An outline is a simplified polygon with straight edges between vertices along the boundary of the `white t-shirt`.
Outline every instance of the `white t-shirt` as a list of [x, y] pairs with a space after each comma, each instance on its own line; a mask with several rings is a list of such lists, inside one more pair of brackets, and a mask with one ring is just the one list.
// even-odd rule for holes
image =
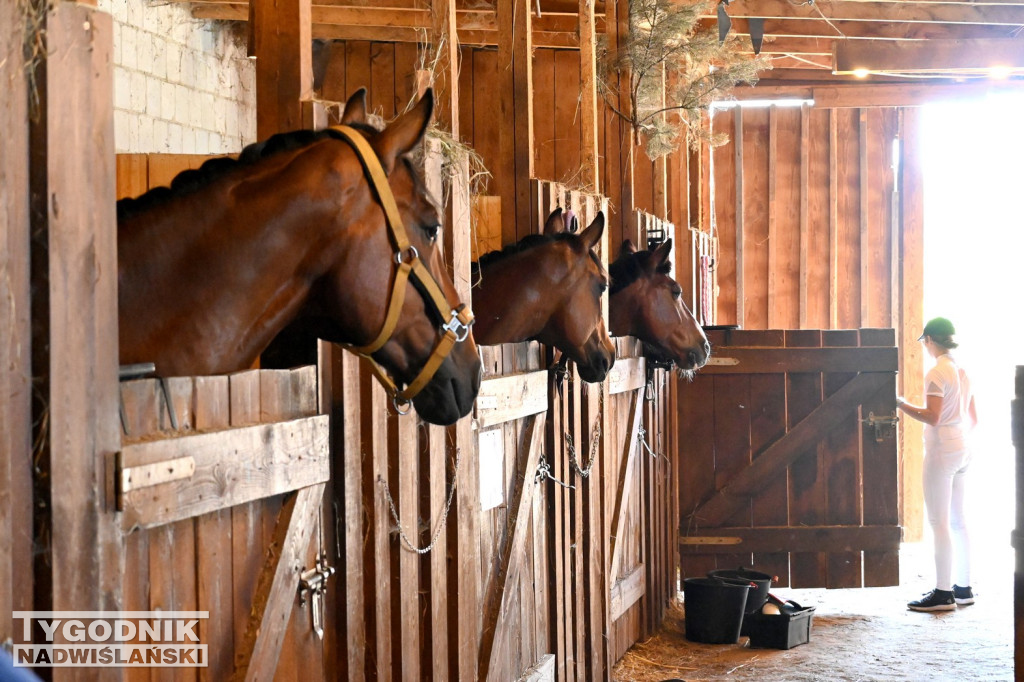
[[959, 367], [950, 353], [946, 353], [936, 358], [936, 363], [925, 375], [925, 395], [930, 396], [938, 396], [943, 398], [942, 406], [938, 421], [935, 425], [925, 425], [925, 435], [926, 443], [940, 443], [944, 449], [964, 448], [965, 425], [969, 420], [969, 411], [972, 395], [970, 379], [965, 371]]

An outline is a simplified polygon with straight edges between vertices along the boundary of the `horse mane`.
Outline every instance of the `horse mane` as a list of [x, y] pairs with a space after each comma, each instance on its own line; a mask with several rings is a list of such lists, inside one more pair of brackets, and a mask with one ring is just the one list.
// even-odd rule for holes
[[[537, 247], [554, 242], [569, 241], [578, 235], [570, 232], [559, 232], [552, 234], [529, 234], [516, 242], [505, 246], [501, 249], [482, 254], [476, 262], [471, 263], [471, 272], [474, 277], [478, 276], [481, 268], [507, 259], [512, 256]], [[603, 265], [592, 250], [588, 250], [590, 257], [598, 266], [602, 274], [605, 273]]]
[[[252, 166], [277, 154], [306, 147], [325, 138], [344, 139], [339, 132], [329, 129], [315, 131], [306, 129], [275, 134], [265, 140], [249, 144], [240, 152], [237, 158], [218, 157], [207, 160], [197, 169], [188, 169], [175, 176], [169, 186], [156, 187], [137, 197], [117, 200], [117, 217], [118, 221], [143, 213], [174, 199], [190, 194], [237, 169]], [[373, 135], [379, 131], [376, 127], [363, 124], [353, 124], [349, 126]]]
[[[615, 261], [608, 266], [611, 279], [609, 295], [612, 295], [625, 288], [645, 275], [646, 271], [642, 263], [651, 254], [650, 250], [631, 253], [623, 252]], [[656, 267], [656, 272], [667, 275], [671, 274], [671, 261], [665, 260]]]

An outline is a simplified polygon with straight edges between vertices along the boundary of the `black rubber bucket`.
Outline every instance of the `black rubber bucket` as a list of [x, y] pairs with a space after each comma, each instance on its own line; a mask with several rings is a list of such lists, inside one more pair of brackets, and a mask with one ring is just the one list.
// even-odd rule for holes
[[685, 578], [684, 584], [685, 630], [686, 638], [691, 641], [715, 644], [734, 644], [738, 642], [748, 595], [751, 589], [750, 585], [740, 585], [710, 578]]
[[723, 569], [708, 571], [708, 578], [723, 580], [735, 584], [755, 584], [756, 588], [752, 589], [748, 595], [745, 610], [747, 614], [754, 613], [760, 610], [767, 601], [772, 581], [772, 576], [768, 574], [741, 567], [735, 570]]

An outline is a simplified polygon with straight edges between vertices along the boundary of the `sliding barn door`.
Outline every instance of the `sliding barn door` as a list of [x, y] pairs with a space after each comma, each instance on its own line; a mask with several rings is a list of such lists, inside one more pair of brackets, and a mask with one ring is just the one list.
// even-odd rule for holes
[[898, 553], [901, 531], [898, 522], [898, 457], [894, 426], [897, 356], [893, 329], [743, 331], [709, 331], [713, 359], [692, 382], [679, 385], [680, 462], [680, 546], [682, 577], [699, 576], [711, 569], [750, 566], [778, 577], [778, 584], [795, 588], [881, 586], [899, 584]]

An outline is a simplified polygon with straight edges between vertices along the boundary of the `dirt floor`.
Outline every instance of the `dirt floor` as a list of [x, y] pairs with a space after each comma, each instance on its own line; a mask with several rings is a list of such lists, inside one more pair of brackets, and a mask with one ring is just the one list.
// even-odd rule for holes
[[745, 636], [735, 645], [698, 644], [685, 640], [684, 604], [675, 605], [659, 634], [633, 647], [613, 670], [613, 679], [620, 681], [780, 680], [839, 681], [1013, 680], [1013, 556], [1008, 541], [977, 555], [986, 559], [975, 563], [973, 579], [976, 603], [950, 612], [924, 613], [908, 611], [905, 603], [931, 588], [934, 572], [931, 563], [931, 541], [904, 545], [901, 549], [901, 586], [850, 590], [807, 590], [771, 589], [773, 595], [816, 607], [809, 643], [787, 650], [751, 649]]

